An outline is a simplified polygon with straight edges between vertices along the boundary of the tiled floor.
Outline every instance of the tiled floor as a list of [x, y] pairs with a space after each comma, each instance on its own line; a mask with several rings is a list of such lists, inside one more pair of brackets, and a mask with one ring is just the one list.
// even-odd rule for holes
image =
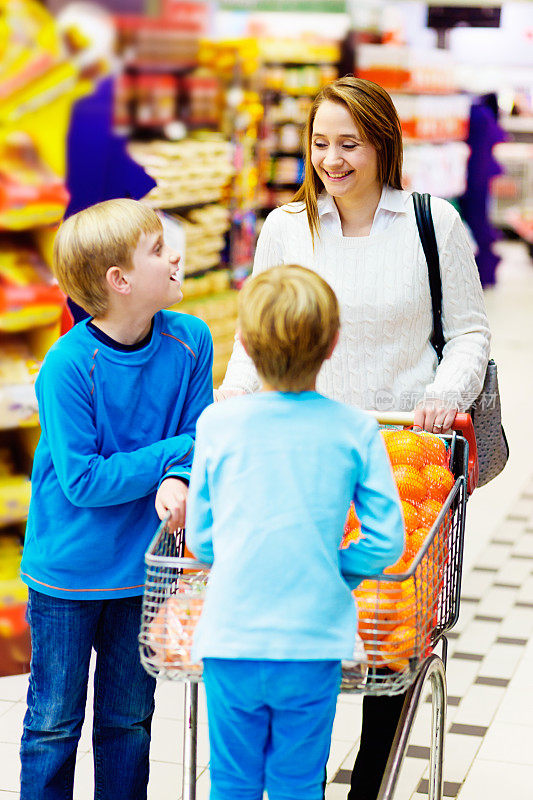
[[[533, 467], [529, 460], [532, 437], [533, 357], [533, 264], [520, 244], [505, 245], [498, 288], [487, 292], [486, 301], [494, 336], [493, 354], [498, 363], [505, 423], [512, 454], [504, 474], [472, 496], [468, 509], [460, 619], [450, 638], [447, 676], [449, 701], [445, 750], [444, 796], [468, 800], [533, 799]], [[177, 800], [181, 797], [183, 725], [183, 689], [177, 684], [161, 683], [158, 688], [157, 709], [153, 727], [152, 759], [149, 800]], [[0, 678], [0, 800], [18, 799], [18, 744], [21, 732], [27, 677]], [[328, 769], [327, 800], [345, 800], [360, 729], [361, 696], [340, 696]], [[426, 800], [431, 704], [426, 702], [419, 709], [396, 795], [397, 800]], [[76, 774], [75, 800], [88, 800], [93, 796], [89, 712], [80, 743]], [[200, 690], [197, 800], [207, 800], [209, 792], [209, 754], [204, 696]]]

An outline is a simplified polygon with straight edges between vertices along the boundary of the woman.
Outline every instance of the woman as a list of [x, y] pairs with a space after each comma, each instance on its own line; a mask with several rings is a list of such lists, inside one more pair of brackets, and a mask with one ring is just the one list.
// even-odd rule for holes
[[[417, 228], [411, 195], [401, 188], [402, 146], [400, 120], [389, 95], [379, 85], [347, 75], [323, 88], [312, 103], [305, 132], [306, 175], [292, 203], [270, 212], [259, 236], [254, 264], [254, 275], [277, 264], [299, 263], [317, 271], [335, 289], [341, 308], [342, 329], [338, 346], [319, 374], [316, 390], [337, 400], [368, 409], [387, 410], [415, 410], [415, 426], [438, 434], [451, 428], [457, 411], [464, 411], [480, 393], [489, 356], [490, 336], [480, 282], [467, 234], [455, 209], [446, 201], [432, 197], [432, 211], [440, 257], [443, 298], [443, 327], [446, 344], [440, 365], [430, 341], [432, 330], [432, 311], [427, 266]], [[354, 768], [349, 800], [376, 800], [404, 697], [365, 697], [363, 703], [363, 727], [359, 754]], [[237, 339], [217, 400], [241, 392], [255, 392], [261, 387], [252, 364]]]

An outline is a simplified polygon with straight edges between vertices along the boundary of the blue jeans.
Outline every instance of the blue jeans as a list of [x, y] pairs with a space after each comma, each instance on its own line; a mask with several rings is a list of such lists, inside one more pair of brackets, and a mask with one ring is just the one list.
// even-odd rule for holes
[[270, 661], [203, 658], [209, 725], [211, 791], [209, 800], [261, 800], [266, 788], [270, 800], [322, 800], [323, 792], [324, 767], [328, 757], [341, 675], [340, 661]]
[[97, 654], [94, 688], [93, 746], [95, 778], [95, 800], [145, 800], [147, 793], [151, 720], [154, 709], [155, 680], [146, 673], [140, 662], [138, 644], [142, 598], [136, 597], [105, 600], [83, 600], [59, 599], [29, 589], [28, 613], [32, 642], [31, 670], [21, 746], [21, 800], [68, 800], [72, 799], [76, 752], [84, 718], [91, 651], [93, 646]]

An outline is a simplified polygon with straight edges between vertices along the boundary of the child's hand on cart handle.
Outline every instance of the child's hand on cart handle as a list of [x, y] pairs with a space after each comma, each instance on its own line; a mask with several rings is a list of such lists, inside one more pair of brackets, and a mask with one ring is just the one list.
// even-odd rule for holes
[[188, 493], [188, 487], [181, 479], [171, 477], [164, 480], [161, 484], [157, 492], [155, 502], [156, 512], [161, 520], [168, 518], [168, 527], [172, 530], [182, 529], [185, 527], [186, 509], [186, 504]]

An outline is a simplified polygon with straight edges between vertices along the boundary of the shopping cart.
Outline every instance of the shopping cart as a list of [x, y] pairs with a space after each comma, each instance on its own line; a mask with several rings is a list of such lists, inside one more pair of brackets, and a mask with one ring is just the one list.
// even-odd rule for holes
[[[363, 581], [358, 599], [361, 635], [364, 640], [366, 663], [343, 662], [342, 692], [392, 695], [407, 692], [402, 712], [379, 794], [379, 800], [390, 800], [394, 794], [412, 727], [427, 681], [432, 685], [432, 722], [430, 756], [429, 800], [441, 800], [444, 736], [446, 713], [446, 681], [447, 633], [458, 619], [468, 478], [475, 470], [467, 439], [455, 431], [442, 437], [448, 448], [449, 464], [456, 481], [409, 568], [405, 573], [384, 573], [371, 577], [354, 575]], [[172, 531], [164, 521], [160, 526], [146, 554], [146, 579], [140, 640], [141, 660], [146, 670], [156, 678], [185, 681], [185, 716], [182, 800], [196, 800], [196, 748], [198, 705], [198, 684], [201, 679], [201, 665], [192, 663], [190, 656], [194, 628], [199, 618], [210, 567], [184, 556], [184, 531]], [[390, 425], [412, 425], [413, 415], [379, 415], [380, 423]], [[465, 433], [476, 449], [469, 415], [457, 415], [455, 427]], [[400, 632], [392, 644], [389, 634], [392, 626]], [[440, 657], [433, 652], [439, 641], [443, 649]], [[366, 601], [365, 587], [370, 586], [371, 605]]]

